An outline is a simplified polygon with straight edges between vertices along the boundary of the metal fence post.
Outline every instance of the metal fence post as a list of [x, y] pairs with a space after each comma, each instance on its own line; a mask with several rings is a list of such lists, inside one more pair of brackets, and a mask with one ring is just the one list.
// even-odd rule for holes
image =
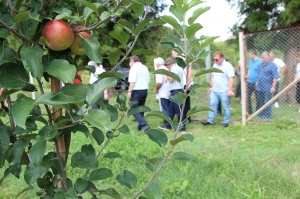
[[242, 125], [246, 126], [247, 125], [246, 102], [246, 84], [245, 77], [246, 69], [244, 48], [245, 44], [244, 43], [244, 34], [243, 32], [239, 32], [239, 45], [240, 57], [241, 77], [240, 75], [241, 81], [241, 91], [242, 109]]

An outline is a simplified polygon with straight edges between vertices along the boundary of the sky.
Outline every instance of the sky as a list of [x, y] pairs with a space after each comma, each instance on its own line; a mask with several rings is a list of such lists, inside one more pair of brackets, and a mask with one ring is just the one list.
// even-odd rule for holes
[[[196, 22], [201, 24], [203, 27], [198, 33], [199, 35], [212, 36], [219, 36], [219, 38], [215, 41], [223, 41], [227, 39], [232, 36], [232, 33], [230, 33], [230, 27], [232, 27], [238, 20], [238, 14], [237, 14], [235, 9], [231, 9], [231, 8], [226, 1], [227, 0], [205, 0], [207, 1], [199, 6], [203, 7], [210, 6], [210, 10], [209, 10], [200, 16]], [[168, 11], [164, 11], [163, 14], [166, 15], [173, 15]], [[171, 0], [165, 0], [166, 3], [171, 4], [172, 4]]]

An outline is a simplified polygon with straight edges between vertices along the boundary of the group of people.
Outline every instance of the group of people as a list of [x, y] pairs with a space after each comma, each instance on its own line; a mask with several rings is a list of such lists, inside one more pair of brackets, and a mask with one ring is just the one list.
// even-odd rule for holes
[[[189, 96], [185, 101], [187, 102], [183, 105], [182, 103], [180, 106], [169, 98], [176, 95], [179, 92], [184, 93], [184, 90], [187, 86], [187, 91], [193, 83], [192, 80], [192, 72], [190, 66], [186, 66], [184, 69], [177, 65], [175, 59], [180, 57], [176, 51], [172, 51], [172, 57], [168, 58], [165, 60], [160, 57], [155, 59], [155, 62], [157, 69], [161, 69], [169, 71], [175, 74], [180, 78], [180, 82], [169, 76], [161, 74], [157, 75], [156, 78], [155, 93], [156, 93], [160, 103], [161, 111], [172, 119], [176, 115], [178, 119], [178, 123], [182, 122], [182, 126], [179, 127], [179, 131], [183, 132], [187, 129], [185, 124], [186, 120], [190, 120], [190, 118], [186, 118], [186, 114], [190, 107], [190, 101]], [[135, 108], [139, 106], [144, 105], [146, 100], [149, 87], [150, 78], [150, 74], [148, 68], [142, 64], [137, 56], [132, 56], [130, 59], [130, 68], [128, 82], [129, 80], [128, 98], [134, 103], [130, 108]], [[138, 129], [142, 131], [147, 131], [149, 128], [149, 126], [144, 118], [144, 112], [134, 114], [135, 119], [138, 123]], [[176, 127], [166, 121], [163, 121], [163, 125], [159, 125], [158, 128], [165, 130], [176, 129]], [[185, 106], [183, 114], [181, 114], [183, 106]]]

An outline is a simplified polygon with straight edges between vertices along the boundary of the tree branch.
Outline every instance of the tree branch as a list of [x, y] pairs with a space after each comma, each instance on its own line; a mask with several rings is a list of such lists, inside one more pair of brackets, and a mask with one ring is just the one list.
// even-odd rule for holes
[[[49, 120], [49, 124], [52, 125], [53, 121], [52, 120], [52, 115], [50, 109], [48, 105], [44, 104], [45, 108], [46, 109]], [[37, 80], [40, 90], [41, 94], [44, 94], [44, 90], [42, 84], [43, 83], [39, 80]]]

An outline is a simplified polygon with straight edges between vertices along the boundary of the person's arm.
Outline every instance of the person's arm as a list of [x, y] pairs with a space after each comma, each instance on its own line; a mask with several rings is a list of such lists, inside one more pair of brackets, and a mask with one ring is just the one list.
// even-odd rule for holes
[[161, 88], [162, 84], [163, 83], [157, 83], [155, 89], [155, 93], [158, 93], [158, 90]]
[[233, 76], [229, 78], [228, 91], [228, 96], [233, 96], [234, 95], [233, 92], [233, 88], [234, 76]]
[[211, 75], [210, 83], [211, 87], [209, 88], [209, 92], [213, 91], [212, 90], [213, 85], [214, 81], [214, 77], [212, 76]]
[[274, 78], [272, 84], [272, 86], [270, 90], [270, 94], [271, 92], [272, 94], [275, 93], [276, 89], [277, 80], [278, 79]]
[[131, 99], [131, 96], [133, 88], [135, 83], [134, 82], [130, 82], [128, 90], [128, 98]]

